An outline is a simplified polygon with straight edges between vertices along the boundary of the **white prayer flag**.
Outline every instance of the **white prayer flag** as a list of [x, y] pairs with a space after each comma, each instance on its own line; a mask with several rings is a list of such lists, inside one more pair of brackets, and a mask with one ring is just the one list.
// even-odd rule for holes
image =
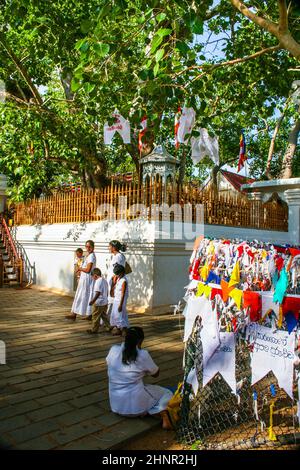
[[190, 108], [184, 107], [183, 106], [181, 115], [179, 119], [179, 124], [177, 132], [177, 142], [187, 144], [188, 140], [186, 136], [190, 134], [193, 128], [195, 121], [195, 112], [193, 108]]
[[271, 371], [272, 371], [277, 379], [279, 387], [285, 390], [288, 395], [293, 399], [293, 383], [294, 361], [295, 337], [295, 333], [290, 334], [285, 331], [273, 330], [255, 323], [251, 323], [247, 328], [247, 334], [254, 343], [253, 351], [251, 360], [252, 378], [252, 385], [259, 381]]
[[[219, 372], [228, 384], [234, 393], [235, 395], [236, 393], [235, 360], [235, 337], [234, 333], [230, 332], [225, 332], [219, 334], [220, 343], [213, 354], [207, 362], [203, 361], [203, 387]], [[206, 346], [206, 342], [203, 345], [203, 357], [204, 355], [204, 349]]]
[[217, 314], [216, 310], [212, 310], [211, 303], [208, 299], [204, 297], [200, 297], [203, 304], [201, 310], [201, 315], [202, 323], [203, 327], [200, 334], [201, 339], [203, 348], [203, 367], [206, 367], [206, 365], [216, 351], [220, 344], [220, 335], [219, 331]]
[[273, 302], [273, 298], [274, 294], [273, 292], [266, 292], [262, 291], [258, 293], [260, 293], [262, 301], [262, 317], [263, 317], [271, 310], [274, 312], [277, 318], [279, 317], [279, 304]]
[[129, 144], [131, 142], [130, 135], [130, 122], [123, 117], [116, 109], [112, 115], [114, 117], [115, 121], [113, 125], [109, 126], [107, 122], [104, 125], [104, 145], [111, 145], [114, 136], [117, 131], [120, 134], [125, 144]]
[[186, 342], [189, 338], [192, 332], [194, 323], [196, 318], [200, 316], [201, 306], [201, 298], [199, 297], [189, 297], [187, 301], [187, 303], [183, 312], [183, 314], [185, 317], [184, 333], [184, 337], [183, 342]]
[[192, 157], [193, 163], [196, 164], [200, 162], [207, 155], [217, 166], [219, 163], [219, 145], [217, 136], [211, 137], [208, 132], [206, 128], [201, 128], [196, 130], [201, 134], [197, 137], [191, 137]]
[[196, 370], [194, 366], [190, 371], [187, 378], [187, 383], [191, 384], [193, 389], [193, 391], [196, 397], [198, 391], [199, 385]]

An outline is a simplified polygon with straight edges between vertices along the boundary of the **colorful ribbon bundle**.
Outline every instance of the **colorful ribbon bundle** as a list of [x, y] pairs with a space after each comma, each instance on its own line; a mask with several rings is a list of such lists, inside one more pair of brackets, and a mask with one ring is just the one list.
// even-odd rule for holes
[[[193, 341], [201, 343], [202, 357], [200, 365], [195, 362], [185, 381], [192, 385], [195, 397], [198, 392], [198, 372], [200, 367], [202, 371], [202, 385], [203, 389], [219, 372], [238, 399], [244, 381], [237, 382], [235, 369], [236, 359], [236, 344], [242, 344], [250, 352], [251, 362], [251, 385], [255, 384], [272, 371], [278, 381], [278, 385], [292, 400], [296, 368], [300, 365], [300, 330], [299, 325], [300, 303], [300, 247], [277, 246], [258, 242], [203, 238], [193, 253], [190, 262], [190, 280], [185, 297], [186, 305], [184, 309], [185, 323], [184, 342], [188, 341], [193, 331], [199, 330], [200, 334], [192, 335]], [[269, 439], [275, 440], [276, 436], [273, 430], [274, 389], [273, 389], [270, 413]], [[254, 415], [258, 421], [258, 401], [262, 399], [255, 390], [253, 396]], [[298, 397], [298, 418], [300, 423], [300, 397]]]
[[300, 288], [300, 248], [277, 246], [254, 242], [209, 239], [205, 238], [200, 243], [199, 247], [192, 253], [190, 269], [190, 283], [188, 287], [188, 292], [194, 291], [196, 296], [205, 296], [211, 300], [217, 299], [223, 310], [227, 308], [231, 311], [230, 322], [226, 324], [229, 331], [235, 331], [239, 320], [247, 315], [251, 321], [267, 320], [266, 315], [270, 318], [275, 315], [279, 328], [285, 320], [288, 330], [295, 328], [299, 318], [300, 308]]

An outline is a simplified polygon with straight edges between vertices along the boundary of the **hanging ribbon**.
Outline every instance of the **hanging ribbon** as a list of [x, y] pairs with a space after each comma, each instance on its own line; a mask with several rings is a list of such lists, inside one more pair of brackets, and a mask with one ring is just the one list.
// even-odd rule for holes
[[237, 284], [239, 284], [240, 280], [240, 269], [239, 262], [238, 260], [234, 267], [231, 275], [229, 285], [228, 287], [231, 287]]
[[235, 288], [229, 292], [229, 297], [233, 298], [236, 304], [238, 309], [240, 310], [241, 308], [241, 304], [243, 293], [243, 291], [239, 289]]

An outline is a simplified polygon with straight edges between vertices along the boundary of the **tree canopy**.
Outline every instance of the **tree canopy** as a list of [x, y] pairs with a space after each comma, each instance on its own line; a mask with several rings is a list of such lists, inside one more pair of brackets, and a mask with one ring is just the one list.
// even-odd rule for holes
[[[285, 170], [288, 176], [299, 174], [299, 151], [297, 147], [299, 106], [290, 98], [292, 83], [300, 78], [300, 13], [299, 2], [267, 1], [206, 0], [189, 2], [185, 0], [84, 0], [55, 0], [48, 2], [33, 0], [1, 1], [0, 20], [0, 76], [6, 87], [5, 102], [0, 104], [0, 170], [9, 177], [14, 200], [21, 200], [47, 191], [71, 177], [90, 187], [99, 187], [106, 184], [110, 174], [116, 171], [139, 170], [140, 155], [137, 143], [137, 131], [142, 115], [147, 115], [149, 128], [145, 137], [143, 155], [152, 150], [154, 143], [164, 142], [170, 152], [174, 153], [174, 116], [179, 105], [193, 106], [197, 115], [196, 127], [206, 127], [210, 132], [219, 136], [221, 164], [237, 162], [240, 130], [245, 129], [251, 173], [257, 177], [277, 177]], [[115, 108], [131, 120], [133, 143], [125, 145], [117, 136], [112, 146], [103, 146], [103, 126]], [[182, 145], [177, 152], [182, 164], [183, 175], [188, 177], [196, 172], [191, 164], [189, 146]], [[204, 159], [196, 173], [204, 176], [211, 163]]]

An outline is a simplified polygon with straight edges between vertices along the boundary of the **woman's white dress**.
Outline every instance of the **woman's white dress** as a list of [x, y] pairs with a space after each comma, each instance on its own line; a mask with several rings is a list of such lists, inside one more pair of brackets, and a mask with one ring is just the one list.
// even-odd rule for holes
[[[114, 294], [111, 312], [110, 317], [110, 322], [111, 326], [115, 326], [120, 329], [129, 327], [129, 324], [126, 305], [128, 297], [128, 281], [126, 276], [122, 276], [124, 277], [118, 279], [114, 289]], [[125, 281], [127, 284], [124, 299], [122, 306], [122, 312], [117, 311], [121, 301], [122, 295], [122, 287]], [[111, 280], [109, 288], [110, 290], [112, 280]]]
[[[93, 282], [91, 274], [91, 269], [90, 273], [81, 272], [80, 276], [71, 311], [82, 316], [91, 315], [92, 307], [88, 305], [89, 303], [90, 293]], [[82, 265], [82, 268], [86, 268], [89, 263], [92, 263], [92, 269], [95, 267], [96, 261], [96, 257], [94, 253], [90, 253], [85, 259]]]
[[113, 412], [126, 416], [138, 416], [147, 414], [155, 414], [166, 409], [169, 401], [173, 395], [171, 391], [163, 387], [155, 385], [144, 385], [143, 378], [148, 375], [154, 375], [158, 370], [158, 366], [155, 364], [147, 350], [143, 349], [138, 349], [138, 355], [136, 361], [127, 365], [122, 363], [122, 354], [124, 347], [124, 343], [112, 346], [106, 359], [108, 367], [110, 407]]

